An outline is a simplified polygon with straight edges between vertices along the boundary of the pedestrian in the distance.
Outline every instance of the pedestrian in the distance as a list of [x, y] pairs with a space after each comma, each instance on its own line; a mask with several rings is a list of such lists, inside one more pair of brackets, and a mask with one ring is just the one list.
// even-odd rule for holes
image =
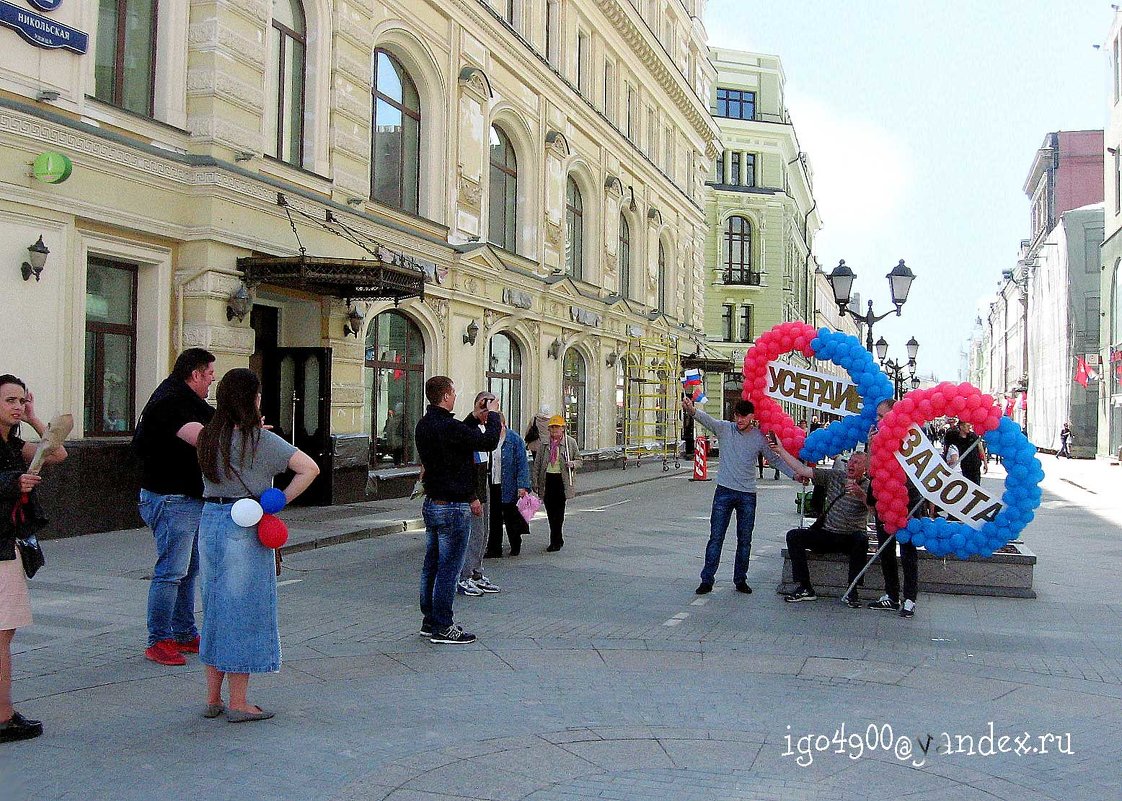
[[[206, 665], [207, 701], [203, 716], [213, 718], [225, 712], [230, 723], [269, 719], [274, 714], [248, 702], [247, 693], [250, 673], [279, 672], [281, 661], [277, 612], [276, 565], [273, 549], [260, 543], [256, 526], [242, 527], [230, 516], [234, 503], [244, 498], [258, 499], [273, 483], [274, 476], [288, 468], [295, 474], [283, 492], [288, 503], [296, 498], [309, 486], [320, 471], [314, 459], [262, 426], [259, 377], [250, 369], [240, 368], [227, 372], [217, 386], [215, 418], [197, 435], [198, 459], [203, 475], [205, 499], [200, 526], [203, 614], [200, 660]], [[229, 705], [222, 700], [222, 681], [228, 682]]]
[[548, 440], [541, 442], [534, 459], [533, 472], [533, 489], [542, 499], [550, 526], [550, 543], [546, 550], [550, 552], [560, 551], [564, 544], [563, 528], [567, 500], [575, 496], [575, 472], [583, 464], [576, 441], [565, 432], [565, 419], [559, 415], [555, 415], [548, 420]]
[[1061, 446], [1060, 450], [1056, 453], [1057, 458], [1064, 457], [1071, 459], [1071, 453], [1070, 449], [1073, 439], [1072, 426], [1070, 422], [1065, 422], [1062, 427], [1060, 435]]
[[[20, 422], [25, 421], [42, 437], [47, 429], [36, 413], [33, 398], [23, 381], [11, 374], [0, 375], [0, 743], [35, 738], [43, 733], [42, 722], [27, 718], [14, 710], [12, 703], [12, 667], [11, 644], [16, 629], [30, 625], [32, 620], [27, 582], [15, 537], [33, 534], [46, 523], [38, 502], [36, 489], [42, 476], [29, 473], [28, 468], [36, 450], [36, 444], [24, 442], [18, 435]], [[44, 460], [46, 464], [59, 462], [66, 458], [66, 449], [60, 448]], [[21, 501], [26, 494], [27, 504]]]
[[147, 613], [148, 639], [144, 657], [161, 665], [186, 665], [185, 653], [198, 653], [199, 635], [194, 616], [196, 578], [199, 569], [198, 532], [202, 506], [202, 479], [194, 446], [200, 429], [213, 417], [213, 410], [205, 400], [215, 377], [214, 355], [204, 349], [190, 348], [178, 356], [170, 376], [159, 385], [144, 408], [134, 433], [133, 446], [142, 463], [139, 499], [139, 514], [153, 532], [157, 556], [149, 591]]
[[503, 525], [510, 544], [509, 556], [519, 555], [524, 536], [529, 533], [528, 523], [518, 509], [517, 502], [528, 494], [532, 486], [525, 442], [517, 432], [506, 427], [505, 415], [503, 419], [504, 430], [499, 447], [492, 453], [491, 474], [491, 505], [489, 539], [485, 557], [490, 558], [501, 558], [503, 554]]
[[734, 405], [732, 422], [715, 419], [696, 407], [693, 400], [687, 397], [681, 401], [684, 411], [719, 437], [720, 453], [719, 468], [710, 519], [710, 534], [705, 553], [705, 560], [696, 594], [705, 594], [712, 591], [726, 532], [735, 510], [737, 519], [737, 543], [733, 574], [734, 585], [738, 591], [749, 595], [752, 591], [746, 580], [750, 557], [757, 497], [756, 479], [753, 472], [758, 459], [766, 459], [771, 466], [789, 477], [793, 476], [792, 470], [779, 461], [756, 424], [753, 403], [742, 399]]
[[[420, 607], [423, 618], [419, 634], [439, 644], [464, 644], [474, 642], [477, 637], [453, 622], [453, 608], [459, 576], [470, 534], [472, 515], [482, 515], [482, 504], [476, 493], [476, 473], [473, 454], [477, 451], [491, 451], [497, 446], [502, 425], [498, 412], [489, 411], [487, 400], [475, 404], [475, 423], [464, 423], [452, 416], [457, 394], [454, 382], [449, 377], [440, 375], [429, 378], [424, 386], [429, 407], [415, 429], [415, 443], [423, 468], [425, 498], [422, 509], [426, 527], [426, 547], [420, 582]], [[484, 431], [479, 430], [479, 423], [484, 424]]]

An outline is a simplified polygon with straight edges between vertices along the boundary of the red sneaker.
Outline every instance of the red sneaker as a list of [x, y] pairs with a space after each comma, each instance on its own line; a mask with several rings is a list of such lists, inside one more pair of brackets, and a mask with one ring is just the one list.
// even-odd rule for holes
[[156, 643], [145, 650], [144, 654], [147, 659], [162, 665], [171, 666], [179, 666], [186, 665], [186, 658], [180, 653], [174, 640], [164, 640]]
[[199, 653], [201, 638], [197, 636], [191, 640], [186, 642], [175, 641], [175, 648], [181, 653], [185, 653], [195, 654]]

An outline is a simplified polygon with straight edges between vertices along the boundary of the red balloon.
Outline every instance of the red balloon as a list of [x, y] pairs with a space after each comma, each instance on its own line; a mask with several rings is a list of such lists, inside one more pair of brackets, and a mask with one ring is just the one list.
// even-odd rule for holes
[[265, 547], [273, 549], [282, 547], [287, 542], [288, 532], [286, 524], [279, 518], [271, 514], [264, 514], [258, 524], [258, 539]]

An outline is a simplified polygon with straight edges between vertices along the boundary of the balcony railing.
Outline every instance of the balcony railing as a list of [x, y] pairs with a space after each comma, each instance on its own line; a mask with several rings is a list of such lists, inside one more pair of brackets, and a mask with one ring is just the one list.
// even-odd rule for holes
[[758, 272], [737, 270], [725, 270], [723, 277], [723, 284], [736, 285], [762, 286], [762, 273]]

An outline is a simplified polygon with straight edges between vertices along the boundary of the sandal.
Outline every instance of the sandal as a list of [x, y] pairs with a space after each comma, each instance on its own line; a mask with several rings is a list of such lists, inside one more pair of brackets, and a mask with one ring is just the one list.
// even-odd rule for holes
[[262, 709], [255, 713], [232, 709], [226, 709], [226, 718], [230, 723], [255, 721], [271, 719], [276, 713]]

